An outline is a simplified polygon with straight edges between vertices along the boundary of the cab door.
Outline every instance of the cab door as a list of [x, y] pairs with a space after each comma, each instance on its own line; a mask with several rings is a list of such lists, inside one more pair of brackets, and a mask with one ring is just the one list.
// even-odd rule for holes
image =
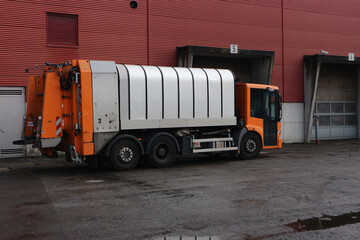
[[264, 125], [263, 131], [264, 129], [264, 146], [276, 146], [277, 144], [277, 123], [279, 119], [278, 118], [278, 111], [279, 111], [277, 102], [278, 96], [278, 91], [269, 88], [264, 91], [264, 113], [263, 117], [264, 121]]

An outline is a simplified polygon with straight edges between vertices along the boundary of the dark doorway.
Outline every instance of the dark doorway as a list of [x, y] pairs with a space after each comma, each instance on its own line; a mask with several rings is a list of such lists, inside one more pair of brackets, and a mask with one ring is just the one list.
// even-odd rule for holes
[[274, 52], [270, 51], [250, 50], [239, 49], [237, 54], [231, 54], [229, 49], [225, 48], [202, 47], [198, 46], [187, 46], [183, 47], [178, 47], [178, 66], [186, 67], [205, 68], [220, 68], [232, 70], [235, 76], [236, 82], [244, 83], [248, 83], [271, 84], [272, 70], [273, 66]]

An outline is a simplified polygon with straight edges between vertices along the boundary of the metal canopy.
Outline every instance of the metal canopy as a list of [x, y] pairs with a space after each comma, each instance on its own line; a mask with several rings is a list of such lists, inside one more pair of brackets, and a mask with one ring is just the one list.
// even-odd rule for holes
[[325, 63], [332, 63], [349, 64], [360, 64], [360, 57], [355, 57], [354, 61], [350, 61], [348, 60], [348, 56], [329, 55], [328, 55], [317, 54], [313, 55], [305, 55], [304, 58], [304, 62], [320, 61]]
[[237, 54], [231, 54], [229, 48], [208, 47], [202, 46], [188, 46], [190, 45], [182, 47], [177, 47], [177, 51], [179, 55], [191, 54], [198, 55], [209, 55], [213, 56], [215, 55], [219, 56], [223, 56], [225, 55], [229, 57], [248, 57], [252, 58], [257, 57], [266, 57], [264, 56], [273, 57], [274, 55], [274, 51], [253, 50], [243, 49], [239, 49]]

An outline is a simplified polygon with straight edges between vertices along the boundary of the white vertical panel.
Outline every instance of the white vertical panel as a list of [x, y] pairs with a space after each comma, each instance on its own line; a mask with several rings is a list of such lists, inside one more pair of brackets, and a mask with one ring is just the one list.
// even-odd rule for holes
[[157, 67], [151, 66], [143, 66], [144, 69], [146, 73], [147, 85], [147, 118], [150, 119], [161, 119], [162, 117], [162, 76], [160, 71]]
[[93, 117], [94, 131], [95, 133], [102, 132], [110, 132], [117, 131], [119, 124], [119, 118], [118, 95], [118, 76], [115, 64], [115, 62], [111, 61], [90, 61], [90, 65], [92, 73], [92, 80], [93, 102]]
[[221, 100], [222, 102], [221, 95], [221, 81], [219, 73], [214, 69], [204, 69], [204, 71], [206, 71], [208, 77], [209, 93], [209, 117], [212, 118], [220, 118], [221, 116]]
[[179, 78], [180, 101], [180, 118], [193, 118], [193, 90], [192, 75], [189, 69], [185, 68], [175, 68], [178, 74]]
[[164, 81], [164, 119], [174, 119], [178, 118], [178, 78], [176, 73], [174, 69], [170, 67], [159, 67], [163, 75]]
[[218, 69], [219, 73], [221, 74], [222, 80], [222, 84], [223, 110], [223, 117], [234, 117], [234, 90], [234, 77], [231, 71], [230, 70]]
[[128, 82], [129, 82], [128, 78], [128, 74], [127, 70], [125, 66], [121, 64], [117, 64], [116, 66], [118, 70], [119, 76], [119, 80], [120, 90], [119, 94], [121, 95], [119, 96], [120, 102], [120, 120], [124, 120], [129, 119], [129, 99], [128, 90], [129, 92], [128, 86]]
[[194, 97], [195, 105], [194, 103], [195, 111], [195, 118], [207, 118], [207, 110], [208, 106], [207, 101], [208, 96], [207, 95], [207, 78], [205, 72], [201, 69], [194, 68], [190, 68], [194, 78]]
[[141, 119], [145, 119], [146, 117], [146, 102], [145, 79], [145, 73], [141, 66], [137, 65], [125, 65], [127, 68], [129, 73], [130, 87], [130, 119], [135, 120]]
[[[282, 111], [283, 109], [281, 124], [282, 125], [281, 136], [283, 140], [283, 142], [288, 143], [304, 142], [304, 103], [283, 103], [282, 106]], [[312, 132], [315, 133], [315, 131]]]

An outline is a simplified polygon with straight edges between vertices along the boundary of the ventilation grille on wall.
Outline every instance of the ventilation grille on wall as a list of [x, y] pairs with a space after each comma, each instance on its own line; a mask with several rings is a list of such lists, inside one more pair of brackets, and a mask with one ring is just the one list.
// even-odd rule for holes
[[7, 154], [5, 155], [19, 154], [23, 154], [24, 149], [22, 148], [15, 148], [11, 149], [1, 149], [1, 151], [0, 151], [2, 155], [3, 155]]
[[22, 95], [22, 90], [18, 90], [4, 89], [0, 89], [0, 95]]

